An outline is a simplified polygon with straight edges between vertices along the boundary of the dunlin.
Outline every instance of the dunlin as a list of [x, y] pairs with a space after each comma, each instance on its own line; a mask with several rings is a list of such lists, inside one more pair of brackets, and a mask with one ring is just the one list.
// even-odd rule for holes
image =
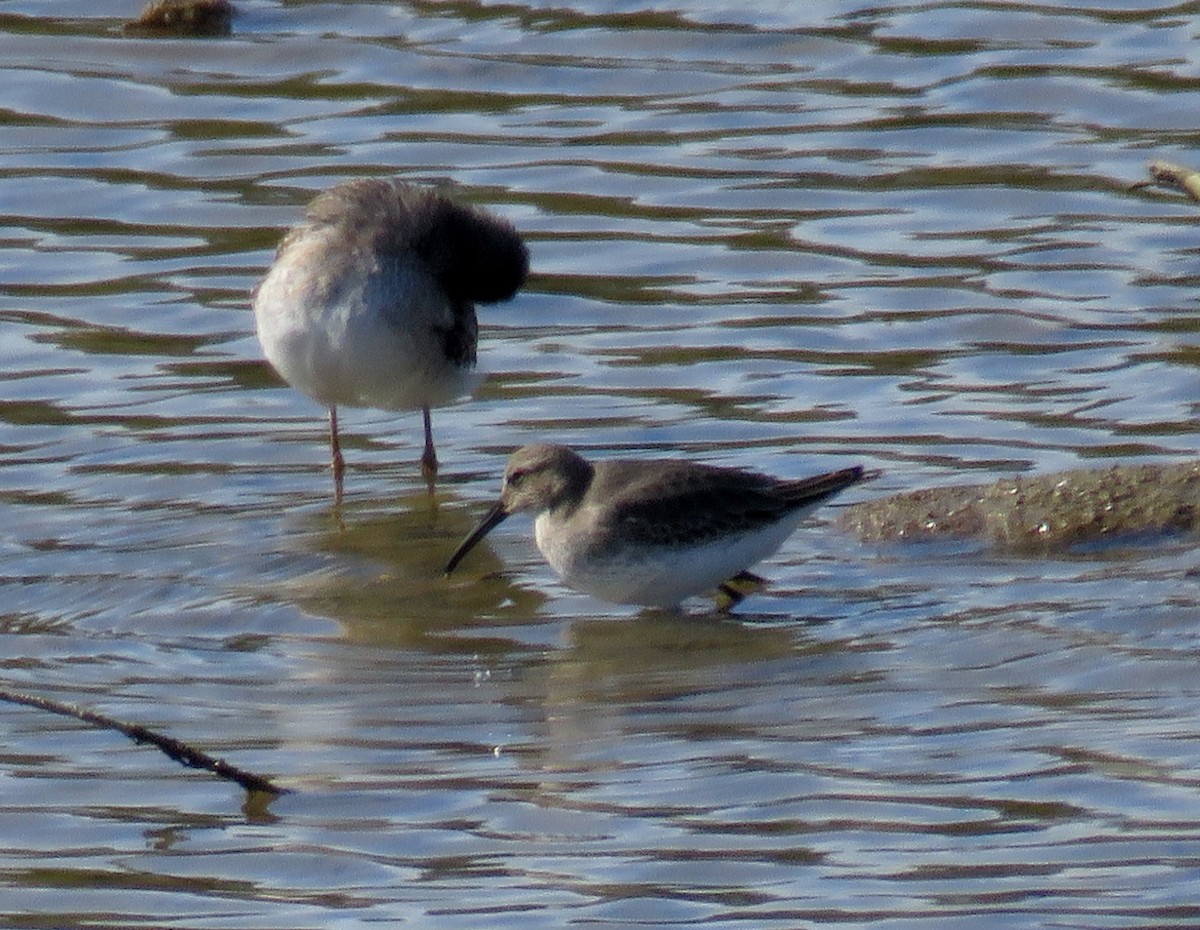
[[445, 567], [449, 574], [484, 536], [508, 516], [521, 511], [535, 514], [535, 540], [542, 554], [568, 586], [612, 602], [671, 608], [692, 595], [719, 589], [733, 604], [742, 598], [736, 583], [763, 580], [746, 570], [774, 553], [815, 507], [866, 477], [859, 466], [798, 480], [780, 479], [748, 471], [675, 460], [604, 460], [593, 464], [564, 445], [536, 444], [519, 448], [508, 461], [499, 500], [460, 545]]
[[440, 192], [391, 179], [360, 179], [340, 184], [317, 196], [308, 206], [305, 219], [284, 236], [273, 263], [253, 297], [257, 333], [267, 359], [286, 381], [328, 408], [333, 472], [337, 499], [341, 500], [344, 468], [338, 434], [337, 408], [341, 405], [424, 411], [425, 445], [421, 463], [427, 478], [436, 474], [437, 460], [432, 437], [430, 408], [450, 401], [474, 388], [477, 338], [476, 304], [510, 299], [525, 281], [529, 253], [512, 225], [483, 211], [455, 203]]

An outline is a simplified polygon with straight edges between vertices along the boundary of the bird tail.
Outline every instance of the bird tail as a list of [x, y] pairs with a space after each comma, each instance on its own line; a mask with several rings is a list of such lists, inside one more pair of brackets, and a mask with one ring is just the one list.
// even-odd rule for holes
[[879, 476], [877, 471], [868, 473], [861, 465], [822, 474], [809, 478], [790, 482], [787, 489], [787, 499], [795, 506], [809, 506], [814, 505], [834, 496], [849, 487], [862, 481]]

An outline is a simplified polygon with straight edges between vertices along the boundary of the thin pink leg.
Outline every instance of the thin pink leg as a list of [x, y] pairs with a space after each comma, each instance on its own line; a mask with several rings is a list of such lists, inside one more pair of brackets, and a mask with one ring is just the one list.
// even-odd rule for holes
[[422, 472], [429, 481], [436, 476], [438, 469], [438, 462], [433, 442], [430, 407], [423, 406], [423, 414], [425, 441], [425, 446], [421, 461]]
[[329, 411], [330, 443], [331, 447], [331, 464], [335, 487], [335, 503], [340, 506], [343, 496], [343, 480], [345, 465], [340, 446], [338, 427], [337, 411], [335, 406], [330, 406]]

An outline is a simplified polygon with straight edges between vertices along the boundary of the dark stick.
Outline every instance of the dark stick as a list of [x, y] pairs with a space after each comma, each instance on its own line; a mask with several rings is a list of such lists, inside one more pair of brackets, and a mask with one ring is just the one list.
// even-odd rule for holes
[[1162, 161], [1154, 161], [1149, 164], [1150, 180], [1135, 183], [1128, 189], [1135, 190], [1157, 185], [1181, 191], [1194, 201], [1200, 201], [1200, 173], [1185, 167]]
[[99, 727], [120, 732], [138, 744], [154, 745], [169, 757], [185, 766], [209, 771], [221, 777], [234, 781], [248, 791], [257, 791], [277, 795], [289, 793], [289, 789], [279, 787], [267, 778], [244, 770], [171, 737], [153, 731], [143, 726], [122, 721], [80, 706], [0, 687], [0, 700], [36, 708], [77, 719]]

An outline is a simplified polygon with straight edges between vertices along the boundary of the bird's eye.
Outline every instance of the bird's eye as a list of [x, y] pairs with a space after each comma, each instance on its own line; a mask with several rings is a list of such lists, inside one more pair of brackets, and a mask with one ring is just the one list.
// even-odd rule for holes
[[507, 484], [511, 487], [516, 487], [523, 481], [527, 473], [523, 470], [515, 470], [510, 472], [507, 478]]

